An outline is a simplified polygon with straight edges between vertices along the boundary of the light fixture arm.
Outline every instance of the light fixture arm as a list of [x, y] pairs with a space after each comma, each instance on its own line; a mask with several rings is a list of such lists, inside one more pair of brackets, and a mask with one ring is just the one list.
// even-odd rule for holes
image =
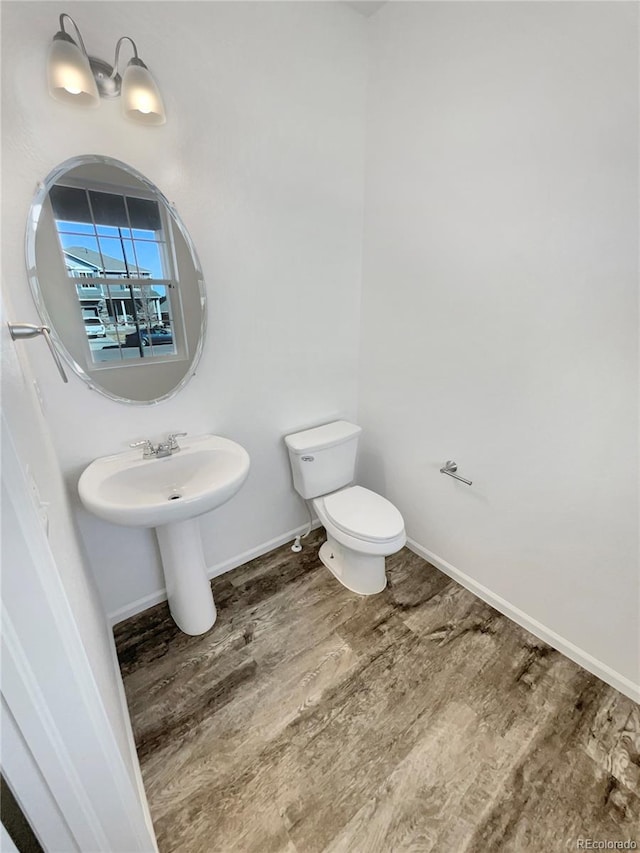
[[65, 40], [74, 41], [66, 31], [64, 23], [64, 18], [66, 18], [73, 24], [80, 47], [84, 55], [88, 58], [88, 54], [80, 31], [74, 19], [68, 13], [62, 13], [59, 18], [60, 31], [56, 36], [56, 38], [64, 38]]
[[130, 60], [129, 64], [137, 65], [146, 68], [146, 66], [139, 57], [135, 41], [130, 36], [123, 36], [118, 39], [115, 50], [115, 55], [113, 69], [111, 76], [113, 78], [118, 72], [118, 68], [119, 56], [122, 42], [126, 40], [130, 42], [132, 46], [134, 54], [133, 58]]

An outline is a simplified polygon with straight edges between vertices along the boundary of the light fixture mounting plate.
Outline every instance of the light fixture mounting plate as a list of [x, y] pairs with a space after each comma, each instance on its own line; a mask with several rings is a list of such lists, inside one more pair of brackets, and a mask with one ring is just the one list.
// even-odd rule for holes
[[116, 98], [120, 95], [121, 87], [121, 76], [117, 73], [112, 76], [113, 72], [113, 67], [107, 62], [101, 59], [89, 56], [89, 62], [100, 97], [106, 99], [112, 99]]

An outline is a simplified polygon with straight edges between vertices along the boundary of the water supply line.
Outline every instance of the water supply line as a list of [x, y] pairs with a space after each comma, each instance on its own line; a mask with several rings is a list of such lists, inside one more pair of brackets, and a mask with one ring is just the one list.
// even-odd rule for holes
[[302, 547], [301, 540], [307, 537], [310, 533], [312, 528], [313, 522], [313, 518], [310, 506], [308, 501], [304, 500], [305, 505], [309, 516], [309, 521], [307, 531], [303, 534], [296, 536], [293, 544], [291, 547], [292, 552], [297, 553], [302, 552]]

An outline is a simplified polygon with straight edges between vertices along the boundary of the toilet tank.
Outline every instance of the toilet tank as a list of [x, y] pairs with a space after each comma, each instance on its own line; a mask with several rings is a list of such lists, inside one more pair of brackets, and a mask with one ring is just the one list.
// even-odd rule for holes
[[328, 494], [350, 484], [354, 478], [358, 443], [361, 427], [345, 421], [336, 421], [331, 423], [286, 436], [285, 440], [288, 450], [293, 476], [294, 488], [303, 498], [308, 499]]

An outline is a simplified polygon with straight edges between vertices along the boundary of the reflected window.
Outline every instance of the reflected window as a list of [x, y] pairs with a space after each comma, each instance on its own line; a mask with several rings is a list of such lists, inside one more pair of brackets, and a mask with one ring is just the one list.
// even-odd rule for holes
[[63, 259], [70, 282], [75, 289], [93, 362], [97, 363], [176, 356], [172, 302], [175, 291], [175, 278], [172, 272], [170, 234], [165, 227], [158, 202], [153, 198], [143, 197], [126, 189], [105, 191], [101, 189], [58, 184], [51, 188], [50, 197]]

